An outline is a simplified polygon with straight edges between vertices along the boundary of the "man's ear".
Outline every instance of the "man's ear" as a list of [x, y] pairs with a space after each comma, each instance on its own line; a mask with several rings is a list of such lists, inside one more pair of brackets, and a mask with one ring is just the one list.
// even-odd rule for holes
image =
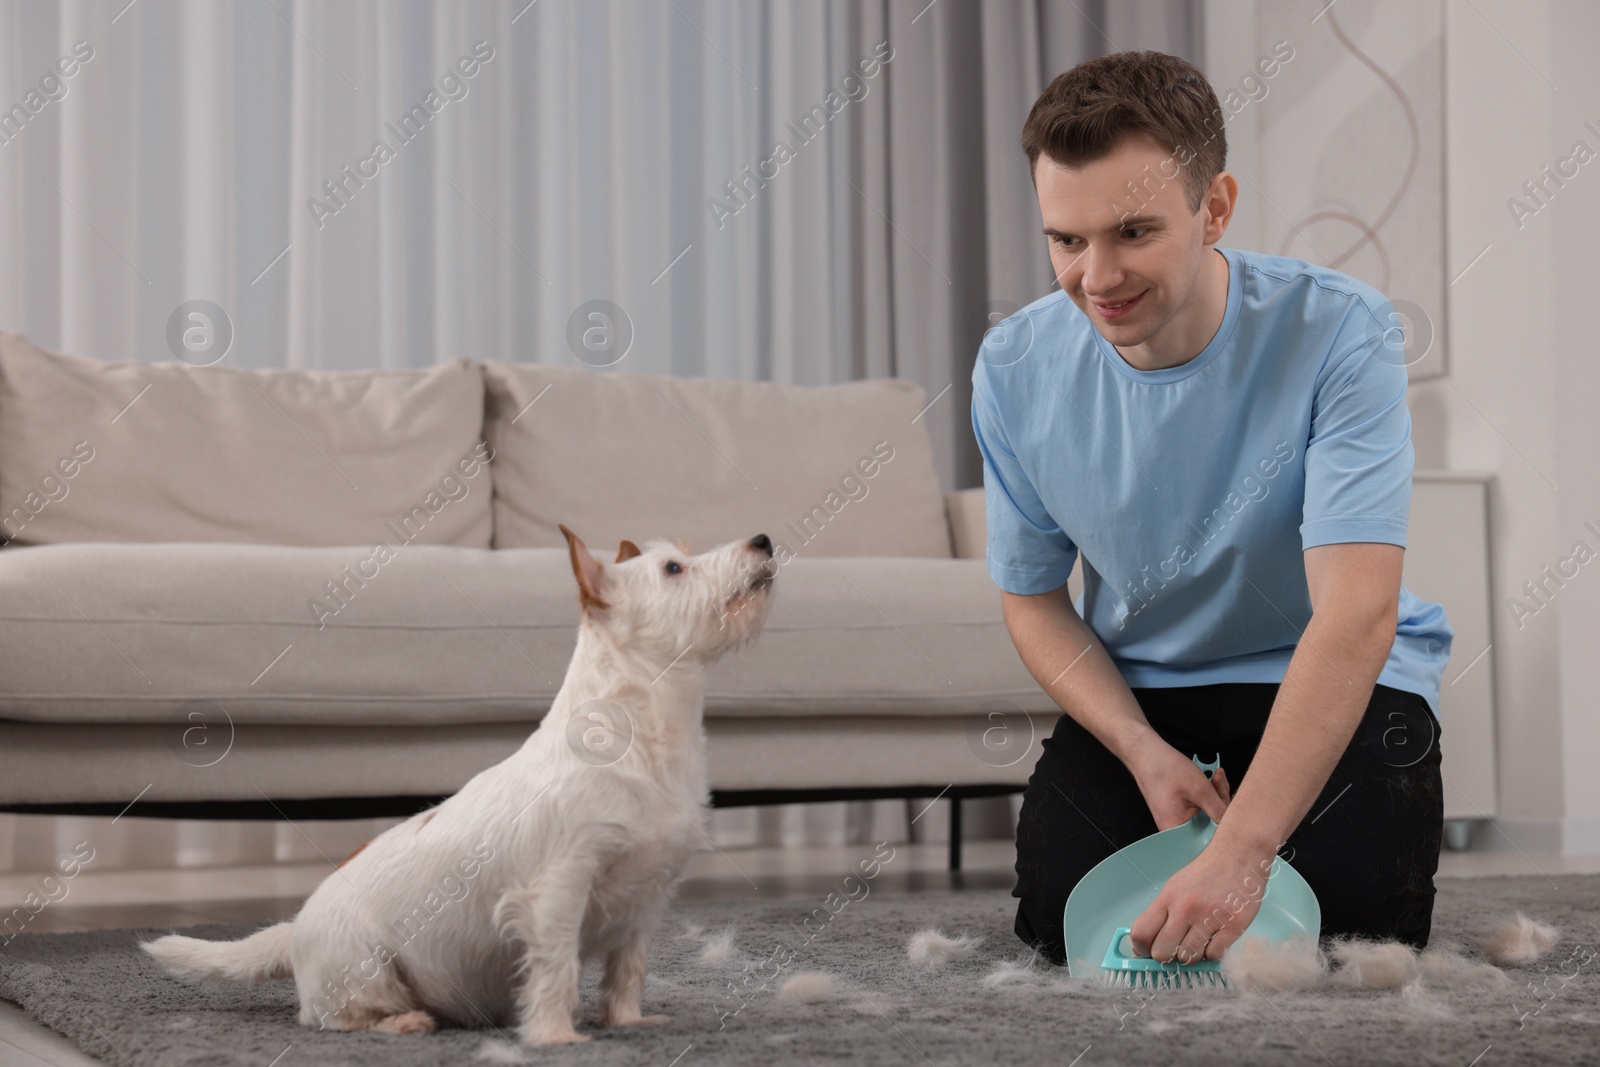
[[605, 581], [602, 563], [591, 555], [580, 538], [562, 524], [557, 526], [567, 539], [571, 563], [579, 588], [579, 602], [582, 610], [606, 610], [610, 606], [601, 595]]
[[642, 554], [637, 545], [627, 539], [620, 542], [618, 554], [615, 562], [620, 563]]

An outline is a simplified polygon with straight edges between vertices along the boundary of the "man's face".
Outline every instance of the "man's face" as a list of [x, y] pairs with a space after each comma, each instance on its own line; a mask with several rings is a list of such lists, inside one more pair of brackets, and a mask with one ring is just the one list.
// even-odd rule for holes
[[[1106, 157], [1078, 169], [1068, 169], [1042, 154], [1035, 165], [1035, 183], [1052, 264], [1060, 286], [1108, 341], [1124, 350], [1150, 344], [1151, 350], [1180, 345], [1202, 314], [1195, 297], [1208, 246], [1222, 236], [1205, 202], [1197, 213], [1188, 209], [1179, 156], [1143, 132], [1126, 135]], [[1177, 327], [1160, 336], [1163, 328], [1175, 323]]]

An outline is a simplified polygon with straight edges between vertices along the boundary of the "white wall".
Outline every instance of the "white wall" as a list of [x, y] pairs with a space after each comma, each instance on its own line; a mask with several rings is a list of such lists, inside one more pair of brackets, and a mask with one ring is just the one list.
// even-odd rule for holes
[[[1600, 134], [1583, 126], [1590, 118], [1600, 130], [1600, 73], [1591, 56], [1600, 38], [1600, 6], [1575, 0], [1545, 4], [1513, 0], [1449, 0], [1445, 12], [1445, 181], [1442, 189], [1412, 191], [1443, 198], [1446, 221], [1446, 314], [1447, 375], [1412, 385], [1409, 395], [1418, 468], [1492, 472], [1490, 523], [1499, 788], [1499, 832], [1478, 835], [1481, 846], [1600, 851], [1600, 559], [1585, 567], [1519, 627], [1508, 602], [1582, 540], [1600, 553], [1600, 535], [1583, 528], [1586, 520], [1600, 530], [1600, 411], [1600, 375], [1592, 322], [1600, 286], [1595, 240], [1600, 230], [1600, 158], [1583, 168], [1519, 229], [1506, 205], [1544, 166], [1570, 154], [1577, 139], [1600, 153]], [[1233, 80], [1254, 61], [1254, 0], [1207, 0], [1207, 75], [1216, 84]], [[1240, 209], [1224, 243], [1251, 248], [1268, 221], [1242, 180]], [[1248, 126], [1230, 127], [1230, 171], [1248, 177], [1259, 164]], [[1446, 683], [1483, 649], [1456, 648]], [[1326, 19], [1310, 24], [1320, 5], [1310, 5], [1305, 33], [1330, 32]], [[1306, 152], [1317, 150], [1321, 130], [1306, 128]]]
[[1568, 154], [1578, 139], [1600, 152], [1600, 136], [1584, 128], [1586, 119], [1600, 119], [1600, 79], [1586, 50], [1600, 39], [1600, 13], [1590, 4], [1450, 3], [1447, 18], [1447, 218], [1453, 271], [1461, 271], [1486, 245], [1489, 251], [1451, 288], [1451, 376], [1414, 388], [1413, 412], [1422, 408], [1442, 429], [1446, 466], [1490, 469], [1498, 474], [1490, 514], [1500, 755], [1502, 830], [1522, 848], [1559, 846], [1566, 852], [1600, 851], [1600, 783], [1594, 697], [1600, 686], [1600, 565], [1581, 568], [1535, 615], [1517, 620], [1512, 598], [1531, 604], [1523, 583], [1539, 581], [1580, 539], [1600, 550], [1600, 538], [1583, 527], [1591, 519], [1600, 529], [1600, 480], [1593, 467], [1600, 436], [1594, 410], [1599, 391], [1589, 325], [1600, 274], [1593, 250], [1600, 193], [1600, 167], [1585, 167], [1519, 227], [1507, 204], [1513, 196], [1529, 202], [1522, 186]]
[[[1579, 537], [1600, 552], [1600, 536], [1583, 526], [1587, 522], [1600, 531], [1600, 372], [1595, 317], [1600, 289], [1600, 260], [1595, 251], [1600, 232], [1600, 160], [1581, 166], [1579, 173], [1523, 231], [1544, 227], [1552, 244], [1553, 312], [1550, 316], [1553, 397], [1552, 406], [1559, 491], [1552, 553], [1568, 554]], [[1600, 558], [1582, 567], [1552, 606], [1558, 613], [1560, 727], [1565, 851], [1600, 852], [1600, 655], [1600, 563]], [[1569, 154], [1578, 139], [1600, 154], [1600, 67], [1594, 62], [1594, 49], [1600, 42], [1600, 7], [1585, 0], [1564, 0], [1554, 6], [1547, 34], [1552, 56], [1550, 77], [1560, 89], [1554, 92], [1540, 82], [1551, 101], [1550, 162]]]
[[[1557, 540], [1555, 483], [1559, 487], [1553, 418], [1552, 221], [1547, 217], [1518, 231], [1505, 205], [1549, 158], [1549, 10], [1542, 4], [1485, 3], [1480, 13], [1467, 4], [1450, 5], [1446, 17], [1447, 237], [1453, 279], [1488, 245], [1488, 251], [1450, 288], [1450, 375], [1412, 389], [1414, 418], [1429, 420], [1445, 466], [1491, 470], [1497, 475], [1490, 497], [1490, 518], [1500, 780], [1503, 827], [1520, 839], [1538, 828], [1553, 828], [1563, 812], [1557, 616], [1561, 602], [1518, 625], [1507, 602], [1549, 562]], [[1548, 833], [1535, 843], [1557, 844]]]

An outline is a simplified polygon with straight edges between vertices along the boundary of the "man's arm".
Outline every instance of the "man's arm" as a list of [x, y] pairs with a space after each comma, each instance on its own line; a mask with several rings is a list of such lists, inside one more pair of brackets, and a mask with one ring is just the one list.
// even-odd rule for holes
[[1303, 552], [1313, 615], [1296, 648], [1276, 698], [1246, 783], [1241, 786], [1226, 818], [1220, 821], [1214, 840], [1254, 858], [1273, 855], [1308, 812], [1349, 743], [1371, 699], [1373, 688], [1395, 640], [1404, 548], [1386, 543], [1343, 543], [1313, 547]]
[[1092, 629], [1081, 619], [1071, 601], [1066, 584], [1056, 590], [1036, 595], [1020, 595], [1002, 591], [1002, 605], [1007, 628], [1026, 667], [1051, 698], [1126, 765], [1133, 763], [1135, 753], [1154, 733], [1130, 690]]
[[1220, 822], [1226, 807], [1227, 784], [1220, 771], [1215, 785], [1183, 754], [1172, 748], [1152, 729], [1137, 701], [1095, 633], [1078, 615], [1065, 584], [1052, 591], [1035, 595], [1020, 595], [1002, 591], [1003, 613], [1009, 633], [1027, 669], [1057, 705], [1092, 734], [1132, 772], [1160, 830], [1180, 825], [1200, 809]]
[[1202, 855], [1167, 881], [1156, 899], [1129, 929], [1135, 952], [1163, 961], [1221, 957], [1255, 917], [1276, 851], [1300, 823], [1326, 783], [1361, 720], [1394, 639], [1404, 550], [1401, 546], [1374, 542], [1329, 544], [1305, 550], [1304, 557], [1313, 615], [1291, 658], [1249, 772]]

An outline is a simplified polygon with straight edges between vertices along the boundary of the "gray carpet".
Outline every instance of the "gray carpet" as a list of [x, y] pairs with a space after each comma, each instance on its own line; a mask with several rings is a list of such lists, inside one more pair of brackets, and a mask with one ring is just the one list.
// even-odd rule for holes
[[[1182, 990], [1143, 994], [1096, 989], [1042, 963], [995, 983], [994, 973], [1030, 957], [1011, 932], [1014, 903], [1004, 890], [868, 898], [845, 905], [809, 942], [799, 927], [820, 901], [691, 902], [674, 906], [655, 951], [643, 1010], [671, 1015], [669, 1024], [604, 1031], [582, 1023], [592, 1043], [517, 1053], [486, 1029], [407, 1036], [321, 1033], [295, 1025], [292, 984], [278, 981], [256, 990], [185, 986], [165, 976], [133, 944], [151, 930], [20, 936], [0, 950], [0, 997], [21, 1004], [30, 1016], [66, 1034], [89, 1054], [126, 1067], [468, 1064], [481, 1062], [646, 1065], [676, 1067], [781, 1063], [1163, 1065], [1391, 1064], [1493, 1067], [1509, 1063], [1600, 1064], [1600, 876], [1439, 879], [1434, 942], [1464, 938], [1483, 921], [1519, 910], [1562, 927], [1562, 940], [1540, 962], [1509, 971], [1512, 987], [1493, 991], [1422, 989], [1422, 994], [1329, 989], [1270, 997], [1238, 990]], [[927, 925], [988, 937], [975, 954], [934, 973], [913, 967], [904, 951], [911, 934]], [[736, 1006], [727, 985], [782, 946], [797, 950], [781, 976], [763, 991], [753, 978], [746, 1006], [720, 1029], [719, 1012]], [[838, 999], [805, 1004], [781, 996], [777, 984], [801, 971], [827, 971], [838, 979]], [[705, 936], [732, 928], [734, 953], [725, 964], [700, 963]], [[598, 974], [591, 966], [584, 983], [586, 1021], [594, 1017]], [[217, 925], [192, 928], [200, 937], [235, 937], [249, 928]], [[683, 936], [694, 924], [705, 929], [699, 939]]]

